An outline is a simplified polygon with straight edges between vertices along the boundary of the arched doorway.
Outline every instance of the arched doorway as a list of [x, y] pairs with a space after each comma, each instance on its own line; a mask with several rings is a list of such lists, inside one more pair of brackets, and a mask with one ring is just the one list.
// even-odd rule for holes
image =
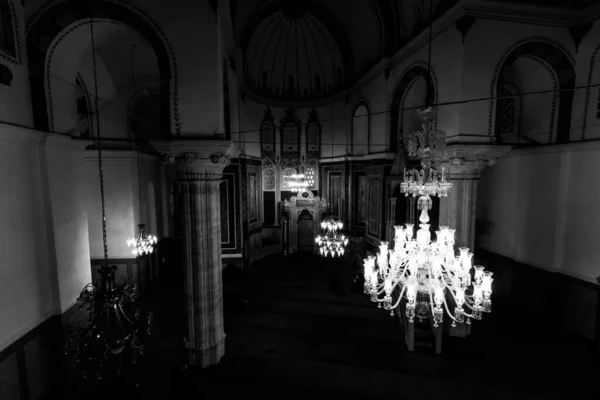
[[298, 244], [298, 252], [303, 253], [314, 253], [314, 221], [313, 217], [309, 211], [305, 209], [300, 214], [298, 218], [297, 229], [298, 234], [297, 238]]

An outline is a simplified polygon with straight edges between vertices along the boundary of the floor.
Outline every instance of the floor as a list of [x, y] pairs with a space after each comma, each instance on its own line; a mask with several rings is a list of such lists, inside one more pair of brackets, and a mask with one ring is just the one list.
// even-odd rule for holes
[[443, 355], [435, 355], [428, 349], [407, 352], [399, 324], [387, 312], [377, 309], [362, 292], [362, 284], [354, 282], [358, 269], [346, 264], [311, 256], [278, 256], [264, 260], [244, 275], [234, 270], [226, 271], [224, 289], [227, 345], [226, 355], [219, 365], [204, 369], [183, 368], [183, 321], [180, 286], [176, 278], [165, 282], [152, 298], [156, 327], [152, 337], [146, 344], [146, 354], [137, 371], [138, 393], [128, 394], [127, 398], [209, 399], [259, 396], [263, 398], [310, 399], [332, 398], [349, 399], [451, 399], [468, 396], [474, 399], [537, 399], [600, 398], [598, 360], [585, 340], [560, 332], [533, 336], [509, 321], [514, 314], [503, 298], [495, 299], [493, 313], [474, 323], [472, 333], [467, 339], [444, 337]]

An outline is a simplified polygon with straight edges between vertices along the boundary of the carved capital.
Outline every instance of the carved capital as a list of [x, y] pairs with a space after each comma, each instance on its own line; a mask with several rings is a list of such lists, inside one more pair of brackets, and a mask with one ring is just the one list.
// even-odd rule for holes
[[230, 141], [197, 141], [169, 141], [153, 142], [154, 147], [163, 153], [163, 161], [167, 164], [174, 165], [178, 180], [188, 181], [211, 180], [221, 180], [224, 168], [230, 163], [230, 159], [239, 153], [235, 150], [234, 144]]
[[511, 147], [498, 145], [457, 144], [448, 146], [442, 159], [433, 161], [436, 168], [444, 167], [449, 179], [479, 179], [481, 173], [485, 167], [494, 165], [500, 157], [504, 156], [510, 151]]

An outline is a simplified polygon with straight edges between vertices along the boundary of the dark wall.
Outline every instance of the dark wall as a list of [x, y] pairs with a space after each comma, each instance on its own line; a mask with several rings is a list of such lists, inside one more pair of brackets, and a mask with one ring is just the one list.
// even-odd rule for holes
[[580, 337], [595, 341], [596, 348], [600, 350], [600, 309], [599, 305], [600, 285], [587, 282], [558, 273], [548, 271], [521, 263], [500, 255], [482, 250], [477, 248], [474, 254], [475, 264], [481, 264], [494, 273], [493, 296], [507, 303], [507, 308], [513, 311], [508, 317], [518, 328], [534, 334], [537, 333], [545, 335], [561, 331], [572, 332]]

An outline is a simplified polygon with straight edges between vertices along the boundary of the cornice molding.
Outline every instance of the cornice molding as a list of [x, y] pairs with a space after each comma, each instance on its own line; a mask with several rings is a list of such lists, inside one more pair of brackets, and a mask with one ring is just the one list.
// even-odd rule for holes
[[569, 143], [535, 146], [519, 148], [513, 149], [507, 157], [516, 157], [532, 155], [550, 154], [559, 153], [564, 154], [582, 152], [596, 152], [600, 151], [600, 140], [590, 140], [586, 141], [582, 141]]
[[44, 140], [43, 141], [47, 148], [53, 148], [74, 151], [85, 151], [87, 146], [91, 145], [93, 143], [91, 140], [87, 140], [75, 139], [70, 136], [58, 134], [50, 133], [43, 135]]
[[13, 125], [9, 124], [4, 124], [0, 123], [0, 127], [4, 128], [0, 130], [0, 142], [11, 142], [17, 144], [22, 144], [27, 145], [38, 144], [43, 143], [44, 137], [47, 133], [30, 128], [26, 128]]
[[340, 156], [331, 158], [325, 158], [319, 159], [319, 164], [324, 164], [340, 162], [364, 161], [369, 160], [376, 160], [380, 159], [393, 160], [396, 154], [395, 152], [385, 152], [381, 153], [369, 154], [364, 155], [346, 156]]

